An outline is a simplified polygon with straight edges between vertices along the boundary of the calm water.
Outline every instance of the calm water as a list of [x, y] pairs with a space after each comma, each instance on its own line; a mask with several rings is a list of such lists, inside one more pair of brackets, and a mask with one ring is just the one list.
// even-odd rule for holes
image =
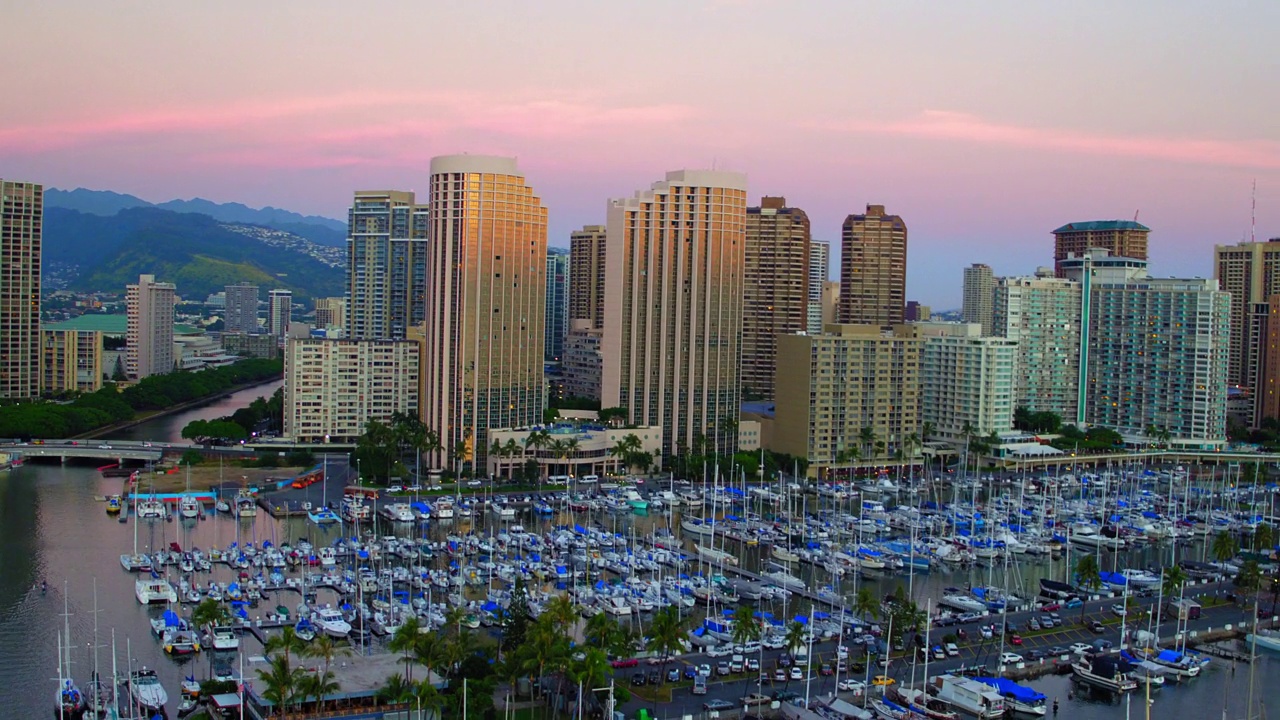
[[106, 439], [163, 441], [168, 442], [183, 442], [180, 431], [189, 423], [195, 420], [211, 420], [230, 415], [239, 409], [245, 407], [258, 397], [270, 398], [277, 388], [282, 387], [283, 380], [276, 380], [232, 393], [229, 397], [223, 397], [209, 404], [191, 408], [172, 415], [154, 419], [136, 426], [111, 433]]
[[[114, 629], [121, 671], [127, 667], [126, 640], [130, 641], [133, 662], [157, 668], [173, 700], [183, 674], [206, 675], [209, 659], [206, 653], [181, 665], [164, 656], [150, 632], [148, 620], [162, 611], [160, 607], [142, 608], [133, 597], [134, 576], [120, 569], [118, 555], [133, 550], [135, 523], [122, 524], [107, 516], [94, 497], [120, 491], [119, 479], [104, 479], [89, 465], [30, 464], [0, 475], [0, 688], [7, 688], [0, 706], [0, 718], [36, 718], [50, 715], [57, 674], [57, 633], [62, 630], [64, 597], [69, 605], [74, 677], [83, 685], [93, 668], [94, 582], [97, 586], [99, 662], [103, 674], [110, 675], [111, 636]], [[196, 522], [141, 522], [136, 526], [139, 550], [144, 551], [176, 541], [185, 546], [224, 546], [234, 539], [278, 542], [306, 537], [316, 544], [331, 542], [337, 530], [323, 535], [306, 521], [276, 521], [262, 513], [250, 523], [222, 517]], [[1166, 687], [1156, 692], [1151, 718], [1221, 718], [1225, 704], [1227, 719], [1243, 718], [1250, 668], [1242, 664], [1233, 673], [1229, 663], [1216, 662], [1206, 674], [1186, 685]], [[1034, 683], [1044, 694], [1061, 699], [1060, 717], [1082, 720], [1147, 717], [1141, 696], [1132, 696], [1130, 706], [1108, 704], [1105, 699], [1072, 694], [1073, 686], [1066, 677], [1047, 677]], [[151, 422], [130, 432], [132, 439], [174, 440], [187, 421], [226, 415], [240, 405], [275, 389], [269, 385], [243, 391], [231, 400]], [[990, 576], [999, 584], [1004, 568], [977, 568], [966, 573], [916, 575], [915, 591], [918, 598], [936, 597], [945, 585], [985, 584]], [[1280, 658], [1265, 657], [1254, 668], [1259, 698], [1276, 697], [1275, 688], [1280, 687]], [[1061, 564], [1024, 562], [1012, 569], [1013, 582], [1031, 589], [1042, 574], [1061, 575]], [[618, 532], [644, 534], [655, 524], [666, 525], [664, 518], [637, 519], [605, 515], [601, 521]], [[1168, 563], [1167, 552], [1150, 551], [1120, 565], [1154, 565]], [[880, 593], [906, 581], [905, 576], [872, 581]], [[287, 592], [277, 601], [292, 607], [300, 598]], [[44, 596], [36, 587], [43, 577], [51, 587]], [[776, 608], [776, 613], [804, 612], [805, 607]], [[225, 583], [230, 573], [221, 568], [214, 576]], [[758, 561], [759, 550], [748, 550], [750, 564]], [[249, 641], [250, 655], [259, 650]]]

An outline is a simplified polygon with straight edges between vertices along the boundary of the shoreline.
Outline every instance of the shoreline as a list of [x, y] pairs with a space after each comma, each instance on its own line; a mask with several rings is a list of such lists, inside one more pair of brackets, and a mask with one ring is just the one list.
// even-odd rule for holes
[[136, 417], [130, 420], [101, 427], [69, 438], [78, 440], [83, 439], [89, 440], [101, 439], [104, 434], [131, 428], [152, 420], [211, 403], [224, 395], [231, 394], [255, 387], [280, 381], [283, 377], [278, 377], [234, 386], [215, 395], [185, 402], [160, 410]]

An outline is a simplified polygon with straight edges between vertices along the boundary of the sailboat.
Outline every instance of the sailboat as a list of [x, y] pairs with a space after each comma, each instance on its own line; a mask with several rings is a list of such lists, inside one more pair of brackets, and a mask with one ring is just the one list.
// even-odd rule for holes
[[58, 659], [59, 683], [55, 696], [55, 715], [66, 720], [78, 720], [83, 717], [88, 707], [85, 696], [70, 676], [70, 657], [71, 647], [69, 623], [70, 614], [65, 582], [64, 584], [64, 631], [58, 634]]
[[179, 502], [179, 512], [182, 518], [193, 519], [197, 517], [201, 511], [201, 504], [191, 492], [190, 483], [190, 465], [188, 465], [186, 472], [186, 489]]
[[120, 559], [121, 565], [126, 571], [133, 572], [144, 572], [152, 570], [151, 560], [146, 554], [139, 554], [137, 549], [138, 537], [138, 500], [136, 492], [133, 497], [134, 503], [134, 521], [133, 550], [132, 554], [121, 554]]
[[90, 681], [86, 688], [86, 697], [90, 714], [96, 717], [103, 717], [115, 705], [115, 694], [114, 683], [110, 684], [103, 681], [99, 672], [98, 659], [98, 621], [97, 616], [100, 611], [98, 607], [95, 577], [94, 584], [94, 641], [93, 645], [94, 655], [94, 665]]

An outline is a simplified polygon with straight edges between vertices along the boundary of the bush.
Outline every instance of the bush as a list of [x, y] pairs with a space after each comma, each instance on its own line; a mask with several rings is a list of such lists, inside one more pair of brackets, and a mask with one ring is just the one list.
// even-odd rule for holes
[[189, 449], [184, 451], [178, 464], [186, 466], [192, 466], [199, 465], [204, 459], [203, 455], [200, 451], [193, 449]]
[[286, 457], [286, 465], [292, 467], [302, 467], [311, 468], [315, 463], [315, 457], [312, 452], [305, 450], [296, 450], [288, 453]]

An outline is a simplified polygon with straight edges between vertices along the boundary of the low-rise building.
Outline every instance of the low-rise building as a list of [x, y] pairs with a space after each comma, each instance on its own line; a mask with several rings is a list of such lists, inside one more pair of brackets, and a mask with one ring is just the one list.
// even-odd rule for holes
[[223, 333], [220, 339], [222, 348], [228, 353], [244, 357], [273, 359], [279, 356], [280, 351], [278, 339], [267, 333]]
[[[529, 428], [511, 429], [489, 429], [490, 444], [487, 455], [487, 470], [490, 477], [512, 477], [531, 460], [536, 462], [542, 477], [565, 476], [578, 479], [588, 476], [622, 475], [631, 472], [642, 472], [659, 467], [661, 460], [662, 432], [660, 428], [648, 426], [628, 427], [612, 427], [595, 422], [579, 420]], [[613, 449], [621, 443], [634, 445], [632, 451], [651, 461], [648, 469], [637, 465], [628, 467], [623, 456]], [[634, 434], [635, 441], [627, 440]]]

